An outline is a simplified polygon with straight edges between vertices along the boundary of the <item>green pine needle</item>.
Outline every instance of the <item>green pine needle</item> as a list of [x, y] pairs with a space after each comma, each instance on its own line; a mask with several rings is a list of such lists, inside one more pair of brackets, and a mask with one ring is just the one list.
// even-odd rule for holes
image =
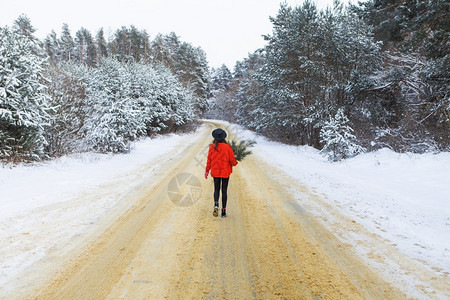
[[235, 157], [237, 161], [241, 161], [247, 156], [253, 153], [249, 150], [246, 148], [253, 147], [256, 143], [256, 142], [252, 140], [248, 140], [240, 141], [239, 143], [235, 140], [231, 140], [230, 144], [234, 153]]

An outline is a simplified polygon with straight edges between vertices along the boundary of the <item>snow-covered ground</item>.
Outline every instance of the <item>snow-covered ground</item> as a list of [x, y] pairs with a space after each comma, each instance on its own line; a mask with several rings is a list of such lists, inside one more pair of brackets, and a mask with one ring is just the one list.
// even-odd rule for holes
[[252, 151], [269, 163], [281, 169], [307, 187], [341, 212], [362, 225], [371, 232], [375, 233], [396, 246], [401, 252], [418, 261], [424, 262], [435, 270], [448, 275], [450, 271], [450, 153], [446, 152], [437, 154], [415, 154], [409, 153], [399, 154], [387, 149], [383, 149], [338, 162], [331, 163], [315, 149], [307, 146], [292, 146], [270, 141], [236, 125], [225, 123], [228, 130], [233, 132], [241, 139], [251, 139], [257, 142]]
[[[225, 123], [224, 128], [242, 138], [255, 140], [254, 153], [285, 172], [308, 187], [342, 212], [364, 226], [368, 230], [394, 243], [402, 253], [433, 266], [440, 272], [450, 273], [450, 153], [430, 154], [398, 154], [386, 149], [331, 164], [313, 148], [304, 146], [289, 146], [267, 140], [239, 127]], [[78, 235], [85, 226], [94, 222], [103, 214], [120, 203], [122, 195], [139, 183], [146, 172], [156, 172], [167, 153], [181, 145], [187, 145], [195, 142], [195, 133], [188, 135], [172, 135], [138, 142], [130, 154], [116, 155], [85, 154], [68, 156], [49, 162], [11, 168], [7, 166], [0, 167], [0, 287], [16, 277], [34, 262], [45, 256], [55, 243], [63, 243]], [[76, 200], [77, 196], [94, 189], [102, 189], [102, 185], [117, 180], [118, 184], [103, 187], [108, 193], [96, 195], [95, 199]], [[141, 167], [144, 173], [134, 174], [135, 169]], [[117, 189], [116, 196], [111, 197], [111, 189]], [[55, 240], [54, 231], [60, 231]]]
[[0, 221], [6, 218], [23, 214], [40, 207], [51, 205], [63, 198], [99, 185], [121, 174], [131, 170], [142, 164], [150, 162], [172, 150], [181, 141], [190, 137], [190, 135], [173, 135], [161, 136], [154, 139], [147, 139], [136, 143], [130, 154], [122, 154], [118, 155], [89, 153], [75, 154], [59, 158], [53, 161], [13, 167], [3, 166], [0, 170], [0, 188], [1, 192], [0, 205]]
[[190, 134], [161, 136], [136, 143], [130, 154], [113, 155], [88, 153], [71, 155], [48, 162], [13, 167], [0, 165], [0, 297], [19, 283], [20, 274], [34, 263], [48, 255], [54, 249], [63, 245], [70, 246], [84, 232], [94, 225], [99, 226], [100, 222], [106, 223], [109, 221], [101, 219], [109, 212], [127, 209], [133, 203], [125, 203], [124, 196], [161, 169], [161, 165], [171, 157], [166, 157], [170, 152], [174, 155], [181, 152], [192, 143], [195, 143], [195, 133]]

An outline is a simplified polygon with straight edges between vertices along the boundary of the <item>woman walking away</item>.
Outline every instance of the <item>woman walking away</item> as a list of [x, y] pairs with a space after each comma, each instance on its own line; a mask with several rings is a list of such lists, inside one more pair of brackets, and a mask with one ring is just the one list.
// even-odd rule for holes
[[219, 194], [221, 188], [222, 194], [222, 211], [221, 216], [226, 218], [227, 190], [229, 181], [229, 177], [232, 172], [232, 167], [238, 165], [232, 149], [225, 139], [227, 135], [225, 131], [219, 128], [213, 131], [212, 135], [214, 139], [209, 148], [205, 173], [205, 179], [208, 178], [209, 171], [211, 171], [211, 175], [214, 179], [214, 208], [213, 215], [217, 218], [219, 207]]

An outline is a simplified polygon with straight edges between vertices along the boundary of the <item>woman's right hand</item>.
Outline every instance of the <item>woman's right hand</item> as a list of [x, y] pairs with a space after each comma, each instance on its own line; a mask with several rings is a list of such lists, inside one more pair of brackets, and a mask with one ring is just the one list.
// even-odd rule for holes
[[209, 171], [206, 171], [205, 174], [205, 179], [209, 178], [208, 177]]

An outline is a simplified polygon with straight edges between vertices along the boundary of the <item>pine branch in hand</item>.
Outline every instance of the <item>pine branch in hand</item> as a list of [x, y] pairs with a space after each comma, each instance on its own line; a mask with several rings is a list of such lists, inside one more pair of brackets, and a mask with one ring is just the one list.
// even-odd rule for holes
[[233, 150], [233, 152], [237, 161], [242, 161], [244, 158], [253, 153], [249, 150], [248, 149], [249, 147], [253, 147], [256, 143], [256, 142], [252, 140], [248, 140], [240, 141], [239, 143], [235, 140], [231, 140], [230, 144]]

